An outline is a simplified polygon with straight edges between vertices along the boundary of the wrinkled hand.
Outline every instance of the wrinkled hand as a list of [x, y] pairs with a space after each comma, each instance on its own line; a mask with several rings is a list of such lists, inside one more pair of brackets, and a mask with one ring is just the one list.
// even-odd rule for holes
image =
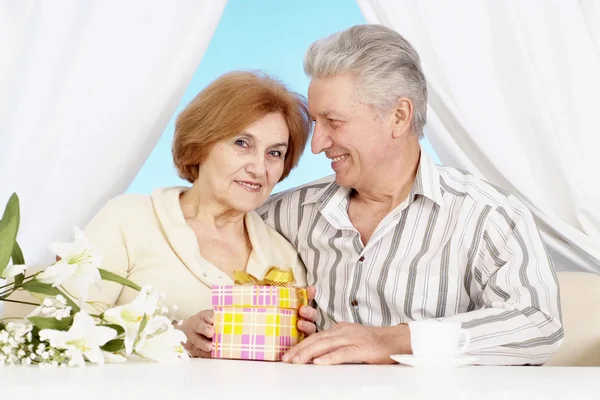
[[[214, 314], [212, 310], [203, 310], [183, 322], [178, 328], [185, 333], [187, 340], [184, 347], [192, 357], [211, 358], [212, 340], [214, 333], [213, 320]], [[316, 327], [317, 311], [313, 308], [309, 306], [302, 306], [299, 311], [300, 318], [297, 323], [297, 328], [308, 336], [316, 332]], [[315, 298], [316, 289], [312, 286], [306, 289], [309, 303]]]
[[212, 343], [212, 339], [214, 335], [213, 318], [213, 310], [203, 310], [183, 322], [178, 328], [184, 332], [187, 338], [187, 342], [184, 344], [184, 348], [189, 352], [190, 356], [194, 357], [211, 358]]
[[303, 364], [311, 362], [321, 365], [328, 365], [350, 363], [386, 364], [394, 363], [389, 356], [395, 354], [411, 354], [410, 334], [408, 325], [404, 324], [392, 327], [368, 327], [353, 323], [342, 322], [325, 331], [310, 336], [288, 351], [283, 357], [283, 361], [296, 364]]
[[[299, 316], [302, 317], [298, 319], [297, 326], [298, 330], [302, 332], [307, 336], [314, 334], [316, 331], [316, 322], [318, 314], [316, 310], [309, 306], [302, 306], [299, 311]], [[308, 303], [309, 305], [315, 297], [316, 293], [316, 288], [313, 286], [309, 286], [307, 289]]]

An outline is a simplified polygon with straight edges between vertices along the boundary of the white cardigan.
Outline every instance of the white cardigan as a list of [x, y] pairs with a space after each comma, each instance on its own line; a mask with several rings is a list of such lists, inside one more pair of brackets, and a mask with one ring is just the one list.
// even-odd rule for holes
[[[141, 286], [148, 284], [154, 285], [166, 295], [165, 302], [179, 307], [176, 318], [187, 318], [202, 310], [211, 308], [211, 285], [216, 284], [233, 284], [231, 278], [202, 257], [198, 247], [196, 235], [186, 222], [180, 206], [179, 195], [186, 187], [157, 188], [151, 196], [141, 195], [122, 195], [108, 202], [86, 227], [85, 232], [92, 245], [103, 252], [102, 268], [106, 269], [126, 277]], [[256, 211], [245, 215], [245, 222], [253, 249], [249, 258], [246, 271], [260, 278], [270, 265], [293, 269], [297, 286], [306, 287], [306, 271], [293, 246], [274, 230], [266, 225]], [[90, 287], [90, 299], [113, 305], [120, 305], [132, 301], [138, 292], [114, 283], [102, 281], [101, 291]]]

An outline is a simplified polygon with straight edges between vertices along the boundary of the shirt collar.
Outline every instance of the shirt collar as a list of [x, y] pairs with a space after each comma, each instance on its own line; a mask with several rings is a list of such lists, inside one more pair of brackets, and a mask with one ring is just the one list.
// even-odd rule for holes
[[431, 200], [445, 210], [445, 205], [440, 183], [440, 177], [437, 166], [421, 148], [419, 165], [415, 179], [408, 198], [413, 202], [418, 194]]
[[350, 191], [350, 188], [344, 188], [338, 185], [335, 181], [335, 175], [332, 175], [327, 178], [331, 178], [332, 180], [329, 184], [320, 189], [315, 191], [312, 195], [308, 196], [302, 204], [303, 206], [308, 204], [317, 203], [321, 203], [320, 209], [324, 208], [325, 205], [329, 203], [332, 198], [341, 196], [343, 197], [347, 196]]
[[[431, 200], [437, 204], [443, 209], [445, 209], [440, 183], [440, 178], [437, 166], [421, 148], [419, 164], [417, 171], [416, 177], [409, 195], [410, 202], [414, 201], [417, 195], [423, 196]], [[331, 175], [329, 178], [333, 180], [328, 185], [316, 191], [302, 203], [303, 206], [308, 204], [321, 202], [320, 211], [331, 201], [338, 201], [348, 196], [350, 189], [339, 186], [335, 181], [335, 176]]]

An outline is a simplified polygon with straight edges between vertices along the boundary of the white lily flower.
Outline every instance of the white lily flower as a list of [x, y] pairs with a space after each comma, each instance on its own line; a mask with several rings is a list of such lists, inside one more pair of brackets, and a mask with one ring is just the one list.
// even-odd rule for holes
[[75, 315], [73, 323], [68, 331], [63, 331], [48, 329], [44, 329], [39, 332], [39, 336], [41, 340], [49, 341], [51, 346], [58, 349], [67, 349], [72, 360], [71, 364], [81, 366], [85, 364], [84, 356], [91, 362], [100, 364], [104, 364], [104, 359], [103, 352], [100, 347], [117, 336], [117, 331], [109, 327], [97, 326], [93, 318], [85, 312], [80, 312]]
[[15, 265], [11, 263], [8, 264], [10, 265], [8, 265], [0, 276], [0, 278], [6, 279], [11, 278], [24, 272], [26, 268], [26, 265], [20, 265], [22, 264]]
[[155, 313], [159, 298], [159, 293], [151, 288], [144, 287], [133, 302], [125, 305], [116, 307], [109, 309], [104, 312], [104, 318], [107, 322], [119, 325], [125, 330], [125, 337], [124, 342], [126, 350], [126, 354], [131, 354], [133, 350], [134, 345], [144, 314], [148, 319]]
[[151, 318], [145, 330], [145, 333], [142, 338], [135, 346], [135, 352], [145, 358], [161, 362], [165, 362], [180, 359], [188, 359], [189, 357], [182, 344], [187, 339], [183, 332], [174, 328], [169, 319], [163, 316], [156, 316]]
[[83, 304], [87, 298], [90, 284], [94, 284], [99, 285], [101, 278], [98, 268], [101, 265], [102, 257], [99, 251], [93, 247], [80, 229], [76, 227], [73, 228], [75, 240], [71, 243], [54, 243], [49, 245], [50, 250], [60, 257], [61, 259], [47, 268], [37, 276], [37, 280], [43, 283], [52, 284], [53, 287], [57, 287], [68, 281], [72, 278], [75, 280], [75, 289], [80, 300], [80, 304]]
[[117, 353], [113, 353], [104, 351], [103, 352], [105, 363], [122, 363], [127, 361], [127, 359], [123, 356]]

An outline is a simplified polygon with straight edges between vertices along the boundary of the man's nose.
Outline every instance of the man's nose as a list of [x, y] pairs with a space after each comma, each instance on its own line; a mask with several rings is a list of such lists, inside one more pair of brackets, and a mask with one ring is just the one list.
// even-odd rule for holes
[[332, 142], [326, 129], [323, 128], [320, 123], [316, 122], [314, 127], [312, 139], [311, 144], [311, 149], [314, 154], [320, 153], [332, 146]]

